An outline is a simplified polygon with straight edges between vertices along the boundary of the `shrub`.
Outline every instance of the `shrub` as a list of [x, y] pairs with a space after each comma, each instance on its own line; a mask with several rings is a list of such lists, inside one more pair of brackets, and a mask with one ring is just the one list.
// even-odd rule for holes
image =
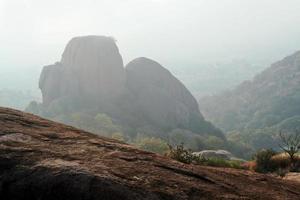
[[279, 154], [272, 156], [271, 160], [274, 164], [277, 169], [285, 169], [290, 168], [291, 162], [291, 161], [288, 155], [284, 153], [280, 153], [282, 154]]
[[104, 113], [98, 113], [94, 118], [94, 125], [98, 130], [102, 130], [106, 132], [111, 133], [120, 132], [121, 130], [121, 128], [115, 124], [114, 123], [111, 117], [107, 115]]
[[174, 148], [170, 145], [169, 144], [170, 151], [168, 155], [171, 158], [178, 161], [189, 164], [192, 163], [199, 165], [211, 166], [218, 167], [224, 167], [241, 169], [243, 168], [241, 165], [242, 162], [237, 160], [227, 160], [219, 158], [204, 158], [200, 156], [193, 155], [192, 151], [189, 149], [184, 148], [184, 147], [183, 143]]
[[194, 155], [193, 155], [191, 150], [189, 149], [184, 148], [183, 142], [182, 144], [178, 145], [174, 148], [170, 145], [169, 146], [170, 151], [169, 152], [168, 156], [173, 159], [184, 163], [191, 164], [194, 159]]
[[254, 156], [254, 158], [256, 162], [256, 167], [255, 171], [263, 173], [272, 172], [273, 172], [276, 170], [276, 166], [274, 162], [273, 162], [271, 158], [275, 155], [276, 155], [276, 152], [270, 149], [265, 149], [258, 151]]
[[279, 145], [282, 150], [288, 155], [289, 155], [291, 163], [290, 165], [291, 171], [297, 171], [297, 154], [300, 150], [300, 133], [298, 130], [293, 134], [285, 134], [281, 132], [280, 131], [279, 135], [281, 139], [281, 144]]

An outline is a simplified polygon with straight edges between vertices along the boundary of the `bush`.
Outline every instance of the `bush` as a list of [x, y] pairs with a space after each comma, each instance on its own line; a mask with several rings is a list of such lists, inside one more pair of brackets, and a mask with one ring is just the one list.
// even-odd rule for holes
[[276, 155], [276, 152], [271, 149], [265, 149], [258, 151], [254, 156], [254, 158], [256, 162], [256, 167], [255, 171], [262, 173], [273, 172], [275, 171], [277, 167], [276, 167], [275, 163], [272, 159], [273, 156]]
[[282, 154], [279, 154], [272, 156], [271, 160], [274, 164], [277, 169], [285, 169], [290, 168], [291, 162], [291, 161], [288, 155], [284, 153], [280, 153]]
[[237, 160], [235, 161], [231, 160], [227, 160], [219, 158], [209, 158], [207, 159], [200, 156], [198, 156], [194, 155], [190, 149], [185, 149], [183, 143], [173, 148], [172, 146], [168, 146], [170, 147], [170, 151], [168, 155], [171, 158], [178, 161], [188, 164], [193, 163], [199, 165], [211, 166], [218, 167], [224, 167], [241, 169], [243, 168], [241, 165], [242, 162]]
[[194, 155], [193, 155], [191, 150], [189, 149], [184, 148], [184, 147], [183, 143], [173, 148], [170, 144], [169, 147], [170, 151], [168, 155], [171, 158], [178, 161], [189, 164], [194, 160]]
[[255, 155], [255, 159], [256, 163], [255, 171], [263, 173], [271, 172], [275, 172], [278, 175], [282, 177], [288, 172], [291, 171], [299, 172], [300, 170], [300, 158], [299, 156], [295, 156], [293, 168], [290, 157], [287, 153], [283, 153], [275, 154], [277, 153], [271, 150], [261, 150]]

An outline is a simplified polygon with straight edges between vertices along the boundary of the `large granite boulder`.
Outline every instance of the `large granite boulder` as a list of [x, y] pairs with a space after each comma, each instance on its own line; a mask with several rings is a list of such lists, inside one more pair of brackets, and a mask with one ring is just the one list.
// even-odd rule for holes
[[61, 61], [53, 65], [44, 67], [40, 79], [40, 86], [43, 96], [43, 103], [47, 105], [56, 99], [66, 96], [72, 97], [75, 99], [82, 99], [86, 102], [90, 102], [96, 100], [96, 102], [105, 102], [117, 97], [124, 91], [125, 81], [125, 72], [122, 59], [114, 40], [111, 37], [97, 36], [74, 37], [67, 45], [63, 53]]
[[44, 67], [40, 76], [39, 84], [39, 88], [41, 89], [43, 97], [43, 103], [44, 105], [48, 105], [57, 98], [59, 98], [61, 94], [61, 87], [62, 71], [62, 67], [60, 63], [58, 62], [53, 65], [46, 66]]
[[230, 160], [235, 157], [229, 152], [225, 150], [205, 150], [198, 152], [196, 152], [192, 153], [196, 156], [199, 156], [200, 158], [207, 159], [212, 159], [210, 158], [219, 159]]
[[142, 118], [146, 119], [156, 126], [168, 129], [180, 128], [185, 129], [191, 129], [195, 131], [199, 130], [198, 124], [202, 124], [202, 127], [211, 125], [206, 124], [204, 119], [199, 110], [197, 102], [187, 88], [165, 68], [155, 61], [142, 57], [134, 60], [127, 64], [126, 68], [127, 80], [127, 87], [134, 99], [135, 109], [137, 113], [142, 113]]

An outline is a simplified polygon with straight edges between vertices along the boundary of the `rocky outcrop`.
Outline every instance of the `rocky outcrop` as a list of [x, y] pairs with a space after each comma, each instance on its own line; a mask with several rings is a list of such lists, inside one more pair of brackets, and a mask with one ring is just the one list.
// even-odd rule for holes
[[152, 123], [160, 127], [169, 128], [175, 128], [177, 127], [189, 129], [192, 125], [193, 120], [200, 122], [204, 120], [199, 111], [197, 101], [179, 80], [174, 77], [170, 72], [155, 61], [145, 58], [137, 58], [129, 63], [126, 67], [127, 77], [127, 87], [132, 95], [134, 96], [136, 108], [136, 112], [144, 114], [144, 118], [151, 120]]
[[[61, 61], [49, 66], [45, 66], [41, 74], [39, 85], [43, 95], [43, 103], [39, 113], [35, 113], [43, 116], [58, 119], [64, 118], [73, 113], [83, 112], [93, 117], [99, 113], [105, 113], [115, 120], [114, 121], [131, 132], [142, 132], [146, 134], [153, 133], [160, 136], [176, 128], [191, 130], [198, 134], [213, 134], [222, 137], [222, 133], [216, 129], [209, 123], [205, 121], [200, 112], [196, 100], [180, 81], [175, 78], [171, 73], [155, 61], [145, 58], [138, 58], [130, 62], [124, 69], [122, 58], [116, 45], [114, 40], [110, 37], [98, 36], [75, 37], [68, 43], [63, 53]], [[38, 110], [35, 105], [34, 110]]]
[[60, 97], [62, 93], [61, 87], [62, 77], [62, 68], [61, 64], [58, 62], [53, 65], [45, 66], [42, 71], [40, 77], [39, 84], [39, 88], [41, 89], [43, 97], [43, 104], [47, 106], [48, 105], [56, 99]]
[[212, 159], [210, 158], [219, 159], [230, 160], [235, 157], [229, 152], [225, 150], [202, 150], [204, 151], [197, 152], [193, 152], [193, 155], [198, 156], [203, 159]]
[[295, 200], [300, 199], [299, 183], [285, 181], [281, 179], [248, 171], [240, 170], [206, 167], [183, 164], [158, 155], [153, 153], [142, 151], [124, 143], [94, 135], [68, 126], [43, 119], [33, 115], [10, 109], [0, 108], [0, 199], [11, 200], [94, 200], [98, 199], [109, 200], [121, 199], [128, 200], [156, 200], [160, 199], [169, 200], [174, 199], [178, 200], [185, 199], [246, 199], [269, 200], [278, 199]]
[[46, 66], [42, 71], [39, 85], [43, 95], [43, 101], [44, 105], [48, 105], [52, 102], [62, 97], [72, 97], [73, 101], [79, 99], [86, 103], [97, 99], [97, 102], [108, 102], [112, 99], [120, 95], [124, 91], [125, 79], [125, 72], [121, 55], [113, 39], [109, 37], [99, 36], [74, 37], [68, 44], [63, 53], [61, 61], [54, 65]]

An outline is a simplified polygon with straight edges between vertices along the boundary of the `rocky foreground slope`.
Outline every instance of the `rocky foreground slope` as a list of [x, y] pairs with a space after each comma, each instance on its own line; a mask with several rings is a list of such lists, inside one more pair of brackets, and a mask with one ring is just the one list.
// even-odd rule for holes
[[86, 199], [92, 200], [97, 199], [121, 199], [125, 200], [144, 199], [265, 199], [300, 199], [300, 183], [284, 181], [276, 178], [247, 171], [186, 165], [155, 154], [135, 149], [129, 145], [113, 140], [99, 137], [94, 135], [68, 126], [43, 119], [33, 115], [10, 109], [0, 108], [0, 199], [10, 200], [29, 199], [33, 200]]

